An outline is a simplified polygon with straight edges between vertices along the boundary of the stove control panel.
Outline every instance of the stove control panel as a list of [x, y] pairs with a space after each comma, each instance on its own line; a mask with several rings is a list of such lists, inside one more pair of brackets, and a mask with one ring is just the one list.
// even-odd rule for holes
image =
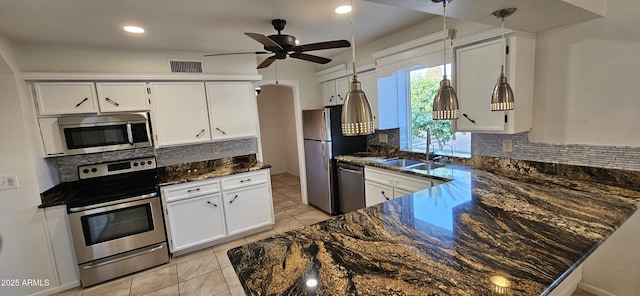
[[155, 156], [143, 158], [134, 159], [87, 165], [79, 166], [78, 169], [79, 178], [82, 179], [113, 175], [146, 170], [157, 169]]

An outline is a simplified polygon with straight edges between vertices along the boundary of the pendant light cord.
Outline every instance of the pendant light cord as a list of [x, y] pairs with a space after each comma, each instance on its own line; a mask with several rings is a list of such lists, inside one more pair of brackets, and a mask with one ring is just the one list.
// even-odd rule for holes
[[352, 46], [352, 63], [354, 80], [356, 80], [356, 67], [355, 69], [356, 62], [355, 43], [355, 38], [353, 16], [353, 0], [350, 0], [351, 9], [350, 16], [351, 37], [352, 43], [351, 48]]
[[443, 76], [445, 80], [447, 78], [446, 63], [446, 39], [447, 35], [446, 20], [446, 1], [448, 0], [443, 0], [443, 52], [444, 60], [443, 62], [444, 74]]
[[501, 51], [502, 57], [501, 62], [502, 60], [501, 71], [501, 75], [504, 75], [504, 66], [506, 62], [506, 53], [504, 31], [504, 17], [502, 17], [501, 34]]

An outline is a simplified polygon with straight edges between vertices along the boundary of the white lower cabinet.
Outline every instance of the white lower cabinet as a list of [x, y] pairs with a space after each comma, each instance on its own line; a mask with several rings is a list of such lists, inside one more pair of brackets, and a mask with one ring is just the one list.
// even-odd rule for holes
[[[46, 221], [46, 228], [50, 242], [58, 278], [57, 281], [62, 290], [78, 286], [80, 283], [80, 278], [68, 219], [67, 210], [65, 204], [60, 206], [48, 207], [44, 209], [44, 214]], [[55, 280], [51, 283], [55, 286]]]
[[161, 187], [166, 227], [169, 238], [169, 245], [172, 253], [195, 249], [225, 241], [232, 237], [240, 236], [244, 233], [248, 234], [252, 231], [267, 228], [274, 223], [274, 218], [269, 173], [268, 169], [228, 176]]
[[365, 166], [365, 203], [367, 207], [387, 201], [396, 198], [441, 184], [440, 182], [424, 177], [419, 177], [393, 171]]

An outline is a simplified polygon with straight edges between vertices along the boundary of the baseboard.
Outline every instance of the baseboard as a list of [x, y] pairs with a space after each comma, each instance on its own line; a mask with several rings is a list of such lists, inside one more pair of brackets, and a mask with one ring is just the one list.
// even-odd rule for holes
[[81, 284], [79, 280], [75, 281], [73, 281], [62, 285], [60, 286], [49, 289], [32, 294], [28, 295], [31, 296], [45, 296], [50, 295], [68, 290], [74, 288], [79, 287]]
[[593, 294], [597, 296], [619, 296], [616, 294], [614, 294], [598, 288], [588, 284], [582, 282], [578, 284], [578, 288], [579, 288], [589, 293]]
[[580, 265], [567, 276], [557, 287], [548, 294], [550, 296], [571, 296], [578, 286], [582, 279], [582, 265]]

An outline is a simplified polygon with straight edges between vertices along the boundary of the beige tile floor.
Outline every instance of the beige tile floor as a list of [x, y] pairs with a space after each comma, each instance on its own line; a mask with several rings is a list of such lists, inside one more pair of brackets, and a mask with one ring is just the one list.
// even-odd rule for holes
[[226, 254], [228, 249], [325, 220], [330, 216], [310, 206], [301, 204], [300, 186], [298, 177], [286, 173], [272, 176], [272, 189], [275, 214], [275, 223], [272, 230], [267, 231], [249, 236], [233, 241], [174, 258], [167, 264], [85, 289], [79, 287], [56, 294], [56, 296], [86, 296], [100, 295], [119, 296], [158, 295], [162, 296], [189, 295], [223, 296], [232, 295], [244, 295], [244, 291]]
[[[162, 296], [189, 295], [226, 296], [245, 295], [240, 283], [226, 254], [228, 249], [325, 220], [330, 216], [310, 206], [301, 204], [300, 187], [298, 177], [290, 174], [280, 174], [272, 176], [272, 188], [276, 222], [271, 230], [174, 258], [167, 264], [85, 289], [79, 287], [55, 294], [57, 296], [92, 296], [96, 295], [123, 296], [154, 295]], [[593, 296], [593, 295], [577, 289], [572, 296]]]

